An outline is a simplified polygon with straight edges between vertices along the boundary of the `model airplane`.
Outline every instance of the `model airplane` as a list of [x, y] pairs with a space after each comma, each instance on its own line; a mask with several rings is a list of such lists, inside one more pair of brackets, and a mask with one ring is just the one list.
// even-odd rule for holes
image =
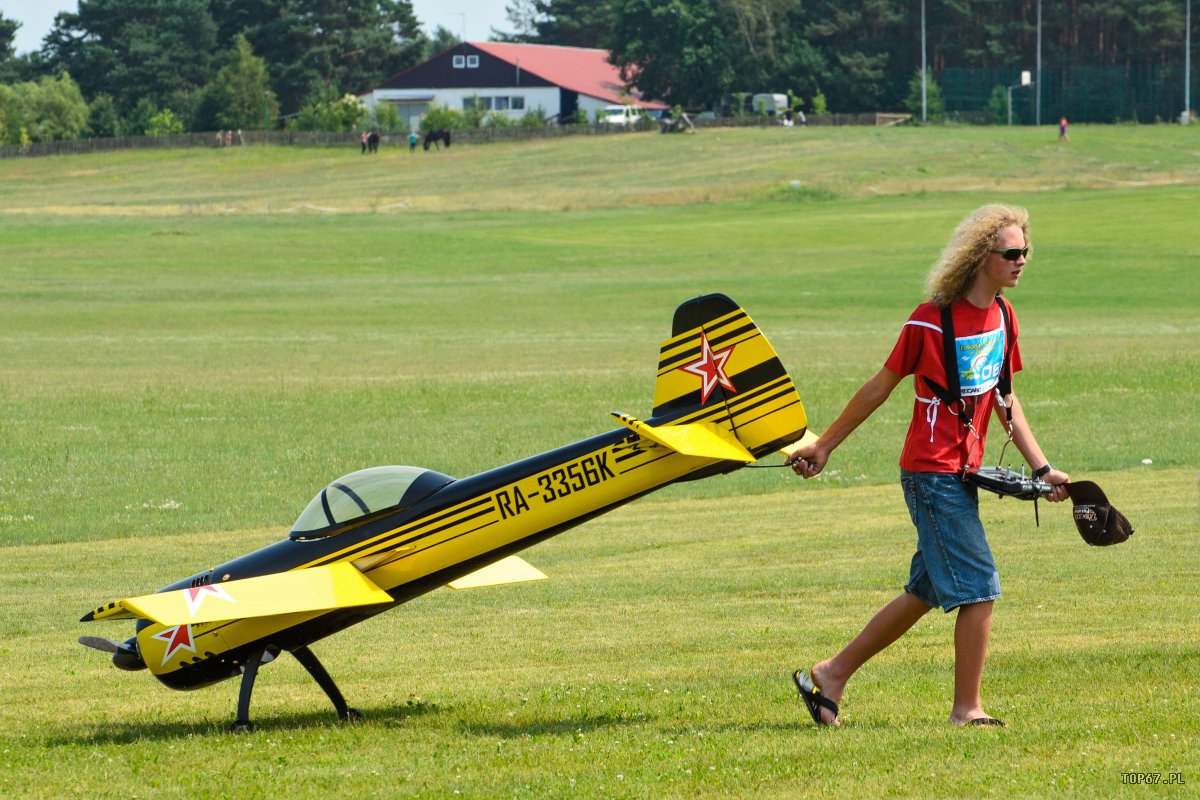
[[796, 442], [806, 433], [806, 414], [792, 382], [771, 345], [744, 311], [724, 295], [708, 295], [681, 304], [674, 316], [672, 337], [661, 345], [652, 416], [644, 421], [615, 412], [620, 429], [457, 481], [433, 470], [401, 466], [374, 467], [341, 477], [320, 491], [300, 515], [287, 539], [172, 584], [153, 594], [116, 601], [84, 615], [83, 620], [137, 619], [136, 633], [124, 642], [85, 635], [80, 643], [112, 654], [113, 664], [128, 671], [146, 668], [168, 687], [188, 691], [241, 675], [236, 729], [250, 729], [249, 706], [258, 668], [286, 650], [297, 658], [331, 699], [339, 718], [357, 717], [308, 645], [445, 584], [456, 588], [514, 582], [546, 577], [513, 554], [625, 503], [676, 482], [727, 473]]

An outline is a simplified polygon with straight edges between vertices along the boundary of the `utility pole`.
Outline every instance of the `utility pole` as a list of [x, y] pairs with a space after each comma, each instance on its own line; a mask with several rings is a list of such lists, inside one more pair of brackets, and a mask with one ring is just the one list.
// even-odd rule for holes
[[1186, 0], [1185, 44], [1184, 77], [1184, 109], [1182, 117], [1183, 124], [1190, 124], [1190, 110], [1191, 88], [1190, 80], [1191, 44], [1191, 0]]
[[926, 48], [926, 7], [925, 0], [921, 0], [921, 117], [922, 124], [927, 123], [927, 71]]
[[1038, 0], [1037, 9], [1037, 25], [1036, 70], [1035, 89], [1036, 93], [1035, 110], [1035, 125], [1040, 127], [1041, 121], [1041, 117], [1042, 77], [1041, 73], [1042, 37], [1042, 0]]

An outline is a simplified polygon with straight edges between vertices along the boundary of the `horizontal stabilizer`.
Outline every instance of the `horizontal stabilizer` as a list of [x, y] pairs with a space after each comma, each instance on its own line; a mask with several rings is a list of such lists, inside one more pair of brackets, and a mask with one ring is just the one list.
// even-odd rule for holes
[[625, 426], [646, 439], [683, 455], [721, 460], [752, 462], [756, 459], [731, 432], [712, 423], [691, 423], [675, 425], [652, 426], [627, 414], [612, 412], [613, 416]]
[[510, 556], [447, 584], [451, 588], [459, 590], [545, 579], [547, 575], [517, 556]]
[[795, 451], [818, 440], [820, 435], [810, 430], [806, 430], [802, 438], [797, 441], [780, 448], [778, 452], [783, 455], [790, 457]]
[[296, 613], [392, 602], [392, 597], [372, 582], [350, 563], [342, 562], [324, 566], [194, 587], [120, 600], [89, 613], [81, 621], [133, 618], [147, 619], [165, 625], [180, 625]]

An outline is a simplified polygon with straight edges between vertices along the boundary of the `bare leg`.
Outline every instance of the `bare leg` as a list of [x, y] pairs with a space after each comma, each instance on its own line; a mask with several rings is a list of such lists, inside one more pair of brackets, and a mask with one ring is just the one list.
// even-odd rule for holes
[[[840, 703], [845, 686], [852, 675], [871, 658], [897, 640], [932, 608], [908, 592], [904, 592], [879, 611], [853, 640], [834, 657], [814, 665], [812, 672], [813, 682], [820, 688], [823, 695], [836, 703]], [[830, 711], [821, 709], [822, 721], [828, 724], [836, 724]]]
[[988, 717], [981, 706], [981, 682], [989, 641], [993, 604], [993, 600], [959, 607], [955, 627], [955, 690], [950, 722], [961, 725], [975, 718]]

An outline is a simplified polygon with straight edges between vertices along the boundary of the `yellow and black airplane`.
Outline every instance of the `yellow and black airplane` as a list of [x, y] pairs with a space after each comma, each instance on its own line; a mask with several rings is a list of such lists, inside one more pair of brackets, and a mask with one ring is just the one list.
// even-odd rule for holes
[[235, 729], [248, 729], [251, 694], [259, 666], [285, 650], [295, 656], [328, 695], [341, 719], [357, 717], [309, 647], [311, 643], [446, 584], [458, 589], [546, 577], [513, 554], [668, 484], [730, 472], [799, 440], [806, 433], [807, 417], [794, 385], [771, 345], [746, 313], [724, 295], [706, 295], [681, 304], [674, 315], [672, 337], [661, 345], [652, 416], [645, 421], [614, 412], [622, 428], [457, 481], [433, 470], [402, 466], [374, 467], [343, 476], [320, 491], [301, 514], [286, 539], [170, 585], [153, 594], [116, 601], [86, 614], [82, 620], [137, 619], [135, 635], [123, 642], [84, 635], [79, 643], [111, 653], [114, 665], [125, 670], [147, 669], [171, 689], [190, 690], [242, 675]]

